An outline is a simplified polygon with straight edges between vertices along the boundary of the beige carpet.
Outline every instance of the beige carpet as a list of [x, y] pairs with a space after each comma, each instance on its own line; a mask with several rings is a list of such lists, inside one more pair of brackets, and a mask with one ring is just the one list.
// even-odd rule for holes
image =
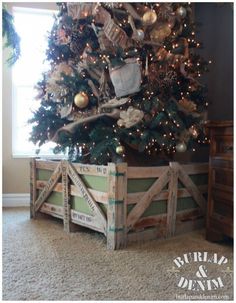
[[[208, 242], [204, 239], [204, 231], [193, 232], [167, 240], [155, 241], [140, 245], [133, 245], [124, 250], [116, 251], [106, 251], [105, 239], [100, 234], [88, 231], [66, 235], [63, 231], [62, 222], [55, 220], [49, 220], [45, 218], [34, 220], [29, 220], [29, 210], [23, 209], [4, 209], [3, 214], [3, 300], [166, 300], [187, 299], [192, 296], [201, 296], [201, 301], [207, 298], [212, 300], [233, 298], [232, 255], [232, 243], [216, 244]], [[208, 279], [221, 277], [223, 285], [220, 289], [200, 291], [181, 289], [176, 285], [182, 276], [200, 280], [204, 277], [197, 278], [197, 272], [201, 272], [199, 267], [200, 263], [192, 263], [184, 265], [176, 272], [177, 267], [174, 263], [173, 259], [187, 252], [202, 252], [215, 253], [219, 256], [223, 255], [230, 260], [225, 264], [203, 264], [203, 268]], [[200, 299], [194, 297], [190, 299]]]

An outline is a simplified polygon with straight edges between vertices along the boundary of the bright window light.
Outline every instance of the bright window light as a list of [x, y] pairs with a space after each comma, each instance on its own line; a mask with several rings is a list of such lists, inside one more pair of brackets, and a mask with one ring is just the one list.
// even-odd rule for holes
[[[45, 52], [47, 48], [47, 37], [53, 25], [54, 20], [53, 16], [56, 12], [51, 10], [33, 9], [14, 7], [13, 10], [13, 14], [15, 22], [15, 28], [21, 39], [21, 56], [20, 58], [13, 67], [12, 75], [13, 83], [13, 108], [12, 119], [13, 123], [12, 134], [13, 141], [12, 146], [13, 157], [31, 157], [36, 155], [37, 148], [33, 143], [29, 141], [29, 135], [31, 131], [31, 126], [27, 122], [32, 116], [32, 111], [38, 108], [41, 102], [34, 99], [37, 93], [34, 87], [38, 81], [42, 78], [42, 72], [49, 69], [49, 65], [45, 60]], [[39, 156], [51, 156], [56, 157], [52, 151], [55, 145], [53, 142], [49, 142], [41, 147]]]

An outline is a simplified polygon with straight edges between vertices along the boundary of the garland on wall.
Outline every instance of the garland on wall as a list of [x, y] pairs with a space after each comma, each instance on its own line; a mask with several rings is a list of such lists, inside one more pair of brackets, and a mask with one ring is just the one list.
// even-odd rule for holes
[[16, 31], [14, 24], [14, 19], [12, 15], [8, 11], [6, 7], [7, 6], [3, 6], [2, 11], [2, 36], [3, 40], [5, 40], [4, 46], [5, 48], [9, 48], [10, 52], [10, 54], [7, 60], [7, 64], [10, 66], [14, 65], [17, 60], [19, 59], [20, 55], [20, 38]]

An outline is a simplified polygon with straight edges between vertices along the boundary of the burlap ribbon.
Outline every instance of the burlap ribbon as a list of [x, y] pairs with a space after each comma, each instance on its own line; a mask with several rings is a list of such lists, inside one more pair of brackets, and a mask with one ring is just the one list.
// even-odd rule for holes
[[109, 113], [102, 113], [87, 117], [79, 119], [57, 130], [55, 134], [51, 137], [48, 139], [50, 140], [57, 143], [60, 143], [60, 134], [63, 133], [73, 134], [76, 130], [77, 126], [81, 125], [82, 124], [90, 122], [95, 121], [100, 118], [107, 116], [115, 119], [119, 119], [120, 115], [120, 110], [118, 109], [114, 109]]

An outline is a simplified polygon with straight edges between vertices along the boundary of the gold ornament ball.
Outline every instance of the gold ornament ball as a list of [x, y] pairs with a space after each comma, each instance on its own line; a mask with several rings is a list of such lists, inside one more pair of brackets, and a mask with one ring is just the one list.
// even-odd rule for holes
[[181, 142], [176, 145], [176, 150], [177, 152], [182, 153], [186, 151], [187, 149], [187, 147], [185, 143], [183, 142]]
[[185, 18], [187, 14], [187, 12], [185, 8], [181, 6], [176, 10], [177, 16], [178, 14], [181, 18]]
[[151, 25], [155, 23], [157, 19], [157, 15], [155, 11], [153, 10], [147, 10], [149, 11], [145, 12], [142, 18], [142, 20], [145, 26], [146, 25]]
[[159, 28], [153, 29], [150, 33], [150, 37], [153, 42], [163, 42], [165, 38], [169, 36], [171, 33], [171, 28], [167, 25], [169, 24], [165, 24], [161, 25]]
[[120, 145], [121, 146], [117, 146], [116, 149], [116, 153], [120, 155], [124, 154], [125, 150], [124, 146]]
[[76, 94], [74, 98], [74, 102], [77, 107], [81, 109], [85, 108], [88, 105], [89, 101], [88, 95], [84, 92], [80, 92]]

